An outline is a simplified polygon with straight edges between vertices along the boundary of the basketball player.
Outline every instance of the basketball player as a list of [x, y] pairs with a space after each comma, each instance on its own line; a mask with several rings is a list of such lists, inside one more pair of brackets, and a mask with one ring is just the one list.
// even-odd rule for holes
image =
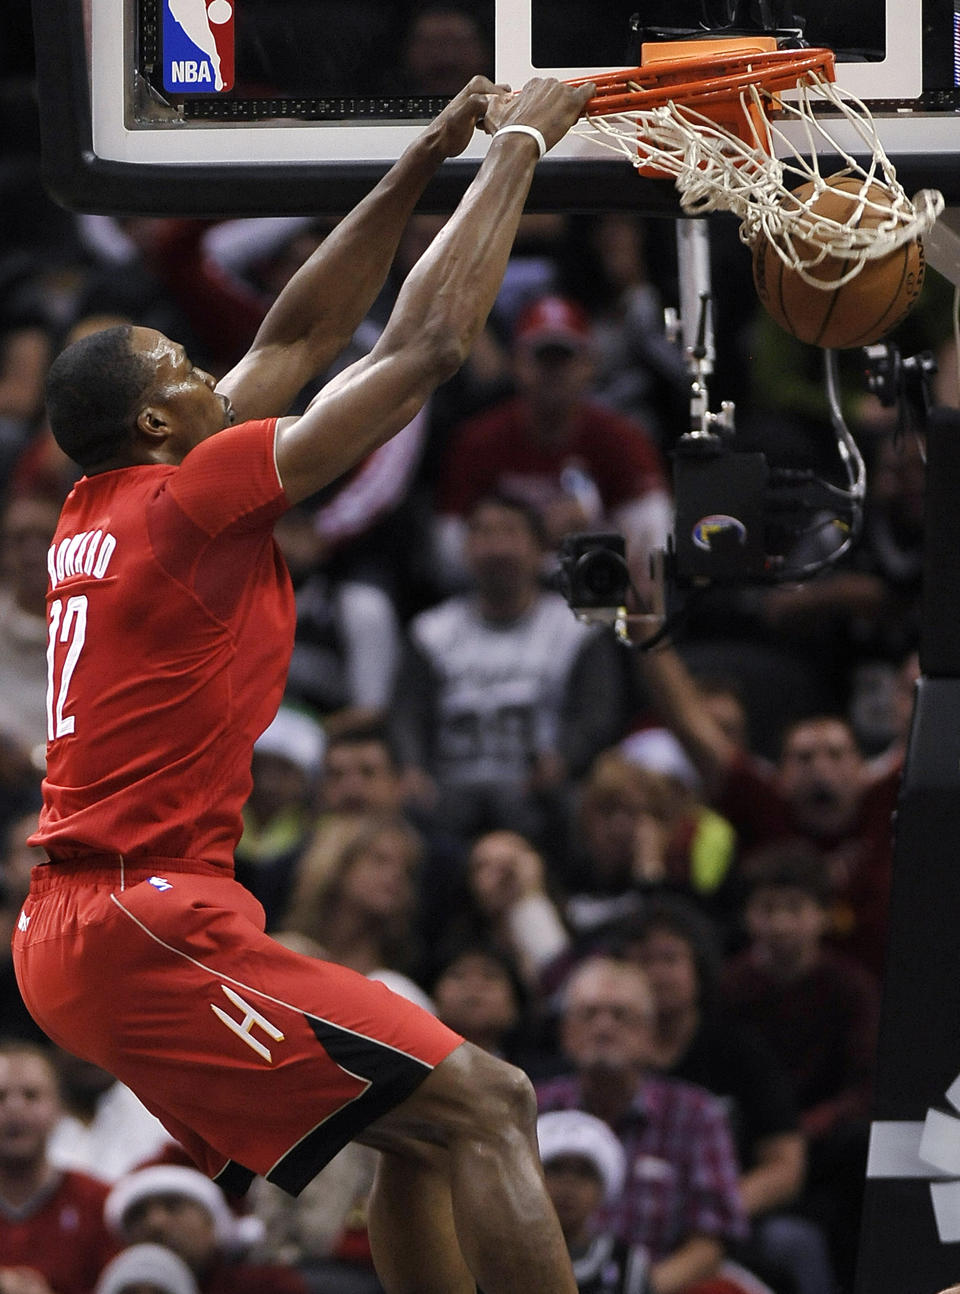
[[[266, 318], [247, 356], [219, 383], [193, 366], [181, 346], [148, 328], [112, 329], [65, 349], [49, 373], [48, 405], [55, 436], [86, 473], [65, 504], [50, 554], [48, 766], [37, 842], [47, 851], [19, 920], [14, 959], [28, 1009], [56, 1042], [126, 1081], [220, 1185], [236, 1191], [260, 1173], [295, 1194], [346, 1141], [357, 1138], [384, 1152], [371, 1206], [370, 1233], [379, 1276], [389, 1292], [574, 1293], [573, 1277], [536, 1155], [534, 1095], [524, 1075], [464, 1042], [428, 1014], [343, 967], [299, 956], [264, 937], [262, 909], [231, 877], [254, 740], [277, 711], [293, 639], [293, 596], [270, 532], [281, 511], [312, 495], [407, 424], [434, 388], [460, 366], [495, 299], [538, 157], [576, 121], [591, 90], [538, 79], [513, 96], [477, 77], [447, 107], [291, 281]], [[298, 418], [275, 418], [348, 341], [384, 280], [404, 223], [438, 162], [462, 152], [479, 123], [495, 138], [455, 214], [410, 274], [373, 352], [329, 383]]]

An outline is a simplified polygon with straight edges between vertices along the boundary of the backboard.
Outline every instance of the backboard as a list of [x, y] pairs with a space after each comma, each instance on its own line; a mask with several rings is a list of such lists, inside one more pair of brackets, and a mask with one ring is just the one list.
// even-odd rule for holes
[[[940, 187], [949, 201], [960, 201], [960, 0], [728, 0], [452, 0], [445, 6], [419, 0], [33, 0], [46, 180], [54, 196], [65, 205], [92, 211], [166, 214], [340, 213], [362, 196], [470, 71], [485, 71], [515, 87], [535, 73], [571, 77], [637, 63], [641, 40], [717, 28], [771, 28], [838, 52], [838, 84], [869, 102], [907, 188]], [[570, 135], [538, 168], [530, 204], [541, 209], [597, 210], [617, 206], [667, 214], [677, 209], [669, 182], [644, 180], [587, 138]], [[425, 197], [423, 209], [450, 209], [488, 146], [479, 134], [462, 159], [447, 163]]]

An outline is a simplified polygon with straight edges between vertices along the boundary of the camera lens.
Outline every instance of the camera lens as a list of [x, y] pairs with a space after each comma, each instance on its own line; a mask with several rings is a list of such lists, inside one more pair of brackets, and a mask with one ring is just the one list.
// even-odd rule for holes
[[624, 561], [616, 554], [600, 548], [584, 554], [577, 563], [578, 585], [599, 603], [608, 598], [619, 603], [624, 599], [627, 590], [628, 578]]

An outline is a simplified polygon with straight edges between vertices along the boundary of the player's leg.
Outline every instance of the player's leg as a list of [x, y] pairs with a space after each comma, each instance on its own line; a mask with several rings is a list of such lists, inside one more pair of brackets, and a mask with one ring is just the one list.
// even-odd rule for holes
[[[452, 1249], [452, 1231], [465, 1261], [484, 1294], [575, 1294], [576, 1286], [556, 1216], [545, 1190], [536, 1147], [534, 1095], [522, 1072], [461, 1041], [432, 1016], [379, 985], [339, 966], [299, 956], [263, 935], [262, 910], [245, 890], [219, 877], [172, 872], [173, 880], [132, 878], [123, 890], [65, 883], [62, 874], [43, 878], [17, 941], [18, 976], [42, 996], [37, 1017], [61, 1044], [110, 1070], [155, 1110], [168, 1112], [210, 1151], [201, 1160], [208, 1171], [260, 1173], [296, 1194], [345, 1142], [354, 1138], [411, 1160], [440, 1211], [432, 1221], [404, 1199], [389, 1171], [381, 1199], [402, 1213], [395, 1226], [420, 1227], [420, 1261], [415, 1281], [407, 1270], [408, 1240], [392, 1265], [393, 1294], [421, 1291], [430, 1245], [443, 1246], [443, 1267], [458, 1281], [463, 1270]], [[430, 1147], [444, 1152], [451, 1202], [423, 1166]], [[378, 1218], [381, 1253], [391, 1233]], [[117, 981], [117, 964], [137, 968]], [[251, 1119], [250, 1110], [270, 1111], [269, 1118]], [[85, 931], [79, 943], [68, 932]]]
[[375, 1266], [381, 1283], [390, 1294], [413, 1290], [420, 1294], [474, 1294], [477, 1285], [464, 1260], [455, 1227], [445, 1150], [426, 1150], [423, 1156], [382, 1151], [368, 1207], [368, 1232]]
[[[370, 1127], [360, 1139], [401, 1157], [408, 1154], [421, 1163], [420, 1147], [434, 1142], [445, 1147], [453, 1221], [459, 1246], [476, 1282], [488, 1294], [526, 1294], [533, 1289], [557, 1294], [575, 1294], [576, 1287], [563, 1235], [545, 1188], [536, 1145], [536, 1105], [531, 1083], [521, 1071], [466, 1043], [441, 1062], [412, 1095]], [[410, 1209], [407, 1195], [388, 1178], [388, 1190], [377, 1203], [378, 1210], [392, 1206], [399, 1216], [387, 1226], [399, 1231], [417, 1225], [419, 1209]], [[422, 1288], [425, 1250], [420, 1249], [418, 1271], [396, 1272], [398, 1284], [385, 1286], [393, 1294], [409, 1294]], [[407, 1247], [416, 1255], [416, 1241]]]

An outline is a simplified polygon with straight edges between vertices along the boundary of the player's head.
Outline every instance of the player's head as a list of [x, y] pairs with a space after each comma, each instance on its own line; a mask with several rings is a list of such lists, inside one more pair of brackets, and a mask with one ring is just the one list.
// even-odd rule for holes
[[66, 347], [52, 364], [46, 383], [47, 410], [52, 433], [63, 451], [87, 472], [133, 463], [178, 462], [193, 446], [233, 421], [233, 412], [226, 398], [215, 393], [213, 377], [193, 365], [181, 347], [155, 330], [122, 324], [85, 336]]
[[67, 455], [84, 468], [113, 457], [128, 443], [141, 401], [152, 377], [148, 361], [131, 347], [132, 326], [118, 325], [84, 337], [66, 347], [52, 364], [46, 383], [46, 401], [51, 430], [57, 442]]

